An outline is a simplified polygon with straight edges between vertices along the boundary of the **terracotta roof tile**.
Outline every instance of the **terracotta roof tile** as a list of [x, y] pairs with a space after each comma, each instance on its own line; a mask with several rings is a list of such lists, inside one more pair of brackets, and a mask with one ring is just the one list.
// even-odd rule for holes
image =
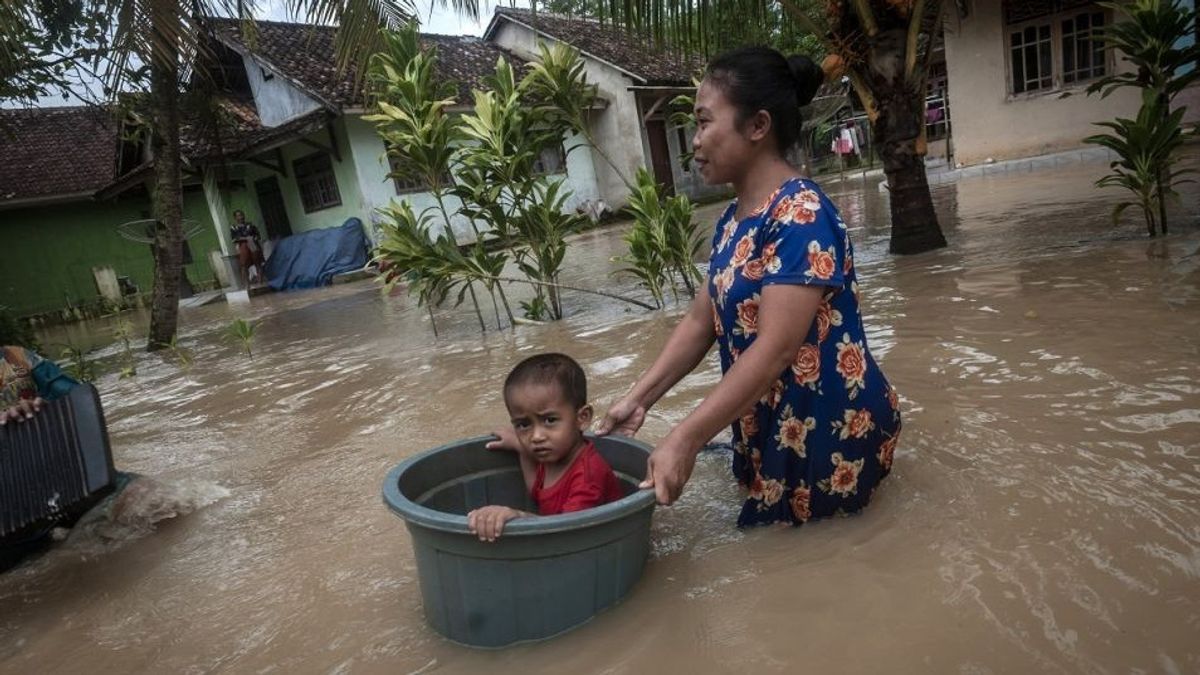
[[66, 107], [62, 108], [12, 109], [0, 110], [0, 204], [10, 200], [94, 191], [114, 179], [117, 166], [118, 138], [116, 125], [109, 111], [93, 107]]
[[504, 7], [497, 7], [496, 15], [527, 25], [556, 39], [614, 65], [640, 78], [648, 85], [691, 85], [693, 75], [703, 70], [705, 62], [700, 56], [685, 56], [649, 47], [643, 38], [611, 24], [603, 24], [593, 19], [566, 16], [540, 11], [535, 13], [527, 9]]
[[[336, 28], [296, 23], [257, 21], [258, 35], [253, 52], [267, 63], [279, 70], [281, 74], [335, 107], [343, 108], [362, 106], [364, 99], [361, 90], [355, 90], [353, 72], [338, 74], [335, 62], [334, 40]], [[423, 45], [437, 47], [439, 56], [436, 73], [445, 80], [458, 83], [460, 100], [469, 101], [471, 88], [481, 88], [483, 78], [493, 73], [497, 59], [504, 55], [516, 68], [526, 64], [523, 60], [497, 46], [475, 37], [421, 34]], [[242, 49], [246, 48], [238, 21], [224, 19], [212, 19], [215, 28]]]

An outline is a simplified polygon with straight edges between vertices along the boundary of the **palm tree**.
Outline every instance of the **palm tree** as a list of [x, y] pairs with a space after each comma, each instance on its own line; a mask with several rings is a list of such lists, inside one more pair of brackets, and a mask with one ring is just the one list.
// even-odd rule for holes
[[[205, 78], [204, 57], [211, 31], [208, 18], [217, 16], [236, 17], [243, 21], [243, 32], [251, 41], [256, 33], [253, 18], [255, 0], [82, 0], [83, 14], [89, 17], [108, 17], [97, 31], [75, 36], [75, 48], [104, 56], [105, 91], [120, 92], [131, 80], [148, 78], [150, 142], [154, 163], [152, 196], [155, 224], [153, 251], [155, 266], [148, 350], [168, 348], [176, 333], [182, 256], [181, 105], [185, 73], [188, 78]], [[338, 65], [342, 68], [365, 63], [381, 44], [380, 27], [396, 29], [415, 16], [415, 0], [285, 0], [289, 12], [316, 24], [338, 23], [339, 28], [335, 42]], [[0, 63], [13, 62], [19, 30], [6, 20], [0, 28]], [[469, 16], [478, 12], [473, 0], [440, 0]], [[34, 18], [35, 12], [21, 12], [16, 18]]]
[[706, 53], [728, 46], [721, 37], [731, 25], [768, 25], [785, 13], [796, 25], [822, 40], [835, 76], [846, 75], [865, 108], [889, 183], [892, 222], [890, 251], [902, 254], [923, 252], [947, 245], [934, 210], [925, 171], [925, 91], [930, 60], [940, 27], [944, 0], [824, 0], [819, 3], [808, 0], [702, 0], [550, 0], [571, 7], [574, 12], [619, 24], [675, 48]]

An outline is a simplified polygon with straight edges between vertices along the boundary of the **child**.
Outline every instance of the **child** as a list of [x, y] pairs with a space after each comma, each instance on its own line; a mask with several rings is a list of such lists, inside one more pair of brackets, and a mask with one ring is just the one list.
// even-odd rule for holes
[[612, 502], [623, 497], [619, 481], [612, 469], [583, 434], [591, 423], [593, 412], [587, 401], [585, 374], [579, 364], [568, 356], [552, 353], [533, 356], [519, 363], [508, 376], [504, 385], [504, 398], [513, 426], [496, 432], [500, 439], [487, 444], [489, 449], [517, 450], [525, 483], [538, 509], [537, 515], [493, 504], [468, 513], [469, 528], [482, 540], [493, 541], [500, 536], [506, 522], [514, 518], [542, 516], [578, 511]]

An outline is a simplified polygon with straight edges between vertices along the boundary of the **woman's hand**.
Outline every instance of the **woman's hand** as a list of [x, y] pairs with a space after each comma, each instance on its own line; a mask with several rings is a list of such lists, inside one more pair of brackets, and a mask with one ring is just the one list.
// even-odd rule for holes
[[481, 541], [494, 541], [499, 538], [507, 521], [527, 515], [525, 513], [509, 507], [496, 505], [490, 505], [468, 512], [468, 524], [471, 532], [477, 535]]
[[505, 425], [492, 432], [497, 439], [487, 442], [486, 449], [491, 450], [504, 450], [518, 452], [520, 451], [520, 446], [515, 431], [511, 425]]
[[694, 469], [698, 447], [691, 443], [681, 441], [676, 434], [672, 432], [649, 455], [646, 479], [638, 487], [644, 489], [654, 489], [657, 502], [664, 505], [670, 505], [679, 498]]
[[644, 422], [646, 414], [646, 407], [633, 398], [628, 396], [619, 401], [609, 408], [605, 416], [596, 429], [597, 435], [607, 435], [611, 433], [631, 437], [635, 435]]
[[44, 402], [42, 398], [38, 397], [32, 399], [23, 399], [7, 409], [0, 410], [0, 426], [7, 424], [11, 420], [22, 422], [33, 418], [41, 409]]

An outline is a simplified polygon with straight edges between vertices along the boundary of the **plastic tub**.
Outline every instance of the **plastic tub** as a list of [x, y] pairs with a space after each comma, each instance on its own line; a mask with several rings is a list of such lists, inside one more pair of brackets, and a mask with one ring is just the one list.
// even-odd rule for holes
[[615, 502], [581, 512], [509, 521], [497, 542], [482, 542], [468, 530], [466, 512], [485, 505], [501, 504], [532, 511], [515, 453], [485, 450], [489, 437], [477, 437], [438, 447], [404, 461], [388, 473], [383, 489], [384, 502], [405, 521], [411, 535], [426, 619], [433, 628], [449, 639], [469, 646], [494, 648], [551, 637], [578, 626], [621, 599], [640, 577], [649, 551], [649, 530], [654, 503], [654, 492], [635, 488], [645, 474], [649, 446], [625, 437], [594, 438], [597, 448], [619, 476], [627, 496]]

